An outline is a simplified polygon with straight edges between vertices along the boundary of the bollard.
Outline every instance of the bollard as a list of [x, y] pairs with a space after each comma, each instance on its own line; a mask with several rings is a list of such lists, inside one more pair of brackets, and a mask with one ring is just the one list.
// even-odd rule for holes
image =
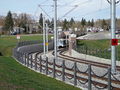
[[89, 63], [88, 70], [88, 90], [92, 90], [92, 83], [91, 70], [91, 65]]
[[53, 78], [57, 77], [55, 75], [55, 59], [53, 59]]
[[46, 75], [48, 75], [48, 57], [46, 57]]
[[77, 65], [75, 61], [74, 63], [74, 86], [78, 85], [77, 84], [77, 69], [76, 71]]
[[40, 63], [40, 67], [39, 65], [40, 69], [40, 72], [42, 72], [42, 57], [40, 56], [39, 61]]
[[111, 68], [108, 68], [108, 90], [111, 90]]
[[62, 63], [62, 81], [65, 81], [65, 60], [63, 60]]

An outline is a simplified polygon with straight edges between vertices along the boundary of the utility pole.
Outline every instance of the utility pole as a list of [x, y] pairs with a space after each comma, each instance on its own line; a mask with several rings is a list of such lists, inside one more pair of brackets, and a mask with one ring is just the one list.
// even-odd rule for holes
[[[115, 34], [116, 26], [116, 20], [115, 22], [116, 18], [116, 9], [115, 0], [111, 0], [111, 33], [112, 39], [115, 39], [116, 38]], [[111, 54], [111, 58], [112, 68], [112, 72], [115, 73], [116, 71], [116, 46], [111, 46], [111, 52], [112, 50]]]
[[43, 46], [44, 56], [46, 56], [46, 43], [45, 45], [46, 40], [45, 37], [46, 39], [45, 35], [46, 37], [45, 31], [46, 33], [45, 28], [45, 17], [43, 15]]
[[[110, 12], [111, 20], [111, 37], [112, 41], [114, 39], [116, 39], [115, 30], [116, 32], [116, 4], [119, 3], [120, 0], [116, 2], [116, 0], [109, 0], [111, 1], [107, 0], [110, 4], [110, 7], [111, 11], [110, 9], [111, 14]], [[117, 72], [116, 71], [116, 46], [112, 45], [111, 46], [111, 68], [113, 73]]]
[[57, 59], [57, 0], [53, 0], [54, 2], [54, 12], [55, 10], [54, 15], [54, 51], [56, 61]]
[[48, 24], [46, 22], [46, 53], [48, 53]]

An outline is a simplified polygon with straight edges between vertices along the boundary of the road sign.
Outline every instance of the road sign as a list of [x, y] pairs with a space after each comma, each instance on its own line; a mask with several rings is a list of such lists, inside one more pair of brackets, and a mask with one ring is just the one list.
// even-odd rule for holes
[[20, 35], [18, 35], [15, 37], [19, 40], [20, 39]]
[[118, 39], [112, 39], [111, 42], [112, 45], [114, 46], [118, 45]]
[[46, 46], [48, 46], [48, 43], [46, 43]]

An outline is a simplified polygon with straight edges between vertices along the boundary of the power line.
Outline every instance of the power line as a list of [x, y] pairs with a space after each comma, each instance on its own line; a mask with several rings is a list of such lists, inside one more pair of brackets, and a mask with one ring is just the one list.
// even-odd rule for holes
[[61, 6], [65, 6], [65, 7], [71, 4], [77, 0], [72, 0], [72, 1], [64, 4]]
[[[79, 15], [73, 18], [77, 18], [81, 16], [84, 16], [97, 13], [101, 12], [105, 10], [109, 9], [109, 7], [101, 9], [102, 7], [101, 5], [100, 8], [97, 10], [83, 14]], [[101, 3], [102, 5], [102, 0]], [[117, 4], [116, 6], [118, 6]], [[69, 15], [68, 17], [70, 17]]]
[[106, 8], [100, 9], [90, 12], [88, 12], [88, 13], [77, 16], [77, 17], [82, 16], [84, 16], [97, 13], [97, 12], [101, 12], [101, 11], [109, 9], [108, 7]]
[[38, 7], [40, 7], [43, 12], [51, 19], [52, 19], [50, 15], [48, 15], [48, 13], [40, 6], [42, 5], [38, 5]]
[[60, 19], [64, 17], [70, 13], [74, 10], [80, 6], [78, 5], [82, 5], [87, 3], [93, 0], [88, 0], [82, 3], [80, 3], [76, 5], [74, 5], [74, 7], [62, 16]]
[[44, 1], [39, 4], [44, 4], [46, 2], [50, 0], [44, 0]]

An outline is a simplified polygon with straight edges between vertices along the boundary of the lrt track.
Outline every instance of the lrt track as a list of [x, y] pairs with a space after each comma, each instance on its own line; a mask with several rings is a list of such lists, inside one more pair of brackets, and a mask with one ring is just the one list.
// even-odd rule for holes
[[[98, 81], [94, 80], [92, 80], [92, 82], [95, 86], [96, 85], [100, 87], [104, 87], [108, 85], [107, 84], [100, 82], [99, 81], [100, 80], [107, 82], [108, 80], [108, 78], [104, 77], [99, 77], [95, 75], [92, 75], [92, 78], [99, 80]], [[79, 80], [83, 81], [84, 82], [88, 80], [88, 79], [84, 77], [79, 77], [82, 76], [87, 76], [88, 78], [88, 73], [81, 73], [77, 71], [77, 72], [80, 76], [75, 77]], [[62, 55], [62, 52], [59, 54], [63, 56], [58, 56], [61, 58], [69, 60], [71, 57], [64, 55]], [[120, 81], [116, 80], [111, 80], [112, 84], [115, 84], [120, 85]], [[73, 75], [67, 72], [65, 72], [65, 76], [66, 75], [70, 77], [73, 77]], [[112, 85], [112, 90], [120, 90], [120, 88], [113, 86]], [[81, 63], [81, 62], [80, 61], [81, 59], [77, 61], [75, 60], [77, 59], [72, 57], [72, 60], [69, 61], [75, 61]], [[66, 67], [65, 69], [68, 71], [74, 72], [75, 71]], [[55, 72], [62, 73], [62, 71], [57, 69], [57, 68], [55, 70]], [[102, 67], [103, 69], [103, 65], [98, 65], [94, 64], [96, 65], [93, 64], [91, 65]], [[45, 68], [45, 65], [40, 65], [38, 61], [37, 64], [37, 65], [41, 66]], [[55, 64], [56, 68], [57, 66], [59, 68], [63, 68], [59, 65]], [[48, 70], [53, 70], [53, 68], [52, 67], [48, 67]], [[49, 66], [50, 65], [52, 65], [54, 64], [48, 61]], [[90, 63], [86, 63], [82, 62], [82, 63], [87, 64], [92, 64], [89, 62]], [[37, 57], [40, 53], [36, 53]], [[105, 68], [108, 68], [108, 66], [105, 67], [104, 65], [104, 69]], [[34, 63], [37, 63], [33, 61], [31, 61]], [[103, 64], [105, 65], [106, 65], [107, 64]], [[86, 59], [85, 61], [87, 61]]]
[[[109, 64], [102, 63], [88, 60], [78, 58], [74, 57], [71, 57], [63, 54], [63, 49], [62, 52], [61, 50], [58, 56], [58, 57], [72, 61], [75, 61], [79, 63], [87, 64], [87, 65], [91, 64], [93, 66], [101, 67], [102, 68], [106, 68], [106, 69], [112, 66]], [[120, 66], [116, 66], [117, 70], [120, 71]]]

